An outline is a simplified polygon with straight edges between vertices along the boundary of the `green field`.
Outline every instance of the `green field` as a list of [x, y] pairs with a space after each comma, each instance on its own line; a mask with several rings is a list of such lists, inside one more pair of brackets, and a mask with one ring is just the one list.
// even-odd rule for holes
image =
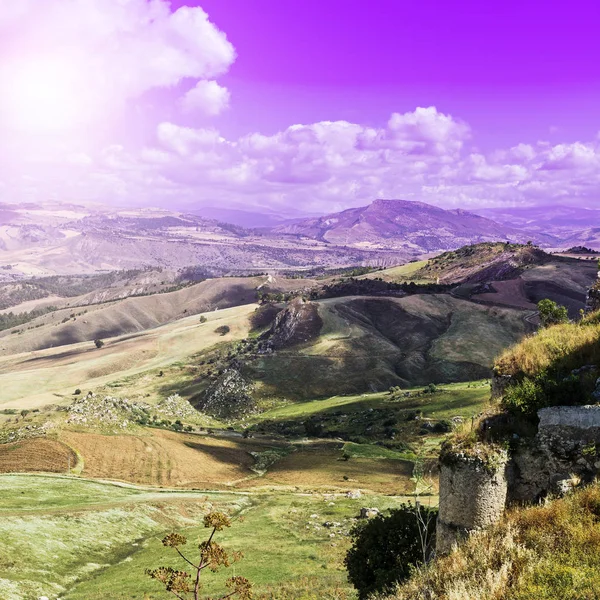
[[[402, 400], [404, 408], [413, 408], [418, 405], [427, 416], [442, 418], [449, 416], [471, 416], [473, 410], [478, 412], [481, 402], [489, 397], [489, 384], [483, 380], [475, 382], [448, 384], [440, 386], [437, 394], [425, 397], [420, 397], [418, 402]], [[388, 407], [392, 404], [396, 405], [400, 404], [392, 399], [388, 392], [342, 396], [334, 396], [330, 398], [301, 402], [292, 403], [262, 413], [253, 417], [250, 421], [257, 422], [273, 419], [289, 419], [313, 415], [317, 413], [328, 412], [341, 409], [352, 411], [373, 408]], [[408, 392], [417, 392], [424, 389], [420, 387], [402, 390]]]
[[394, 282], [415, 281], [415, 283], [424, 283], [431, 282], [432, 279], [423, 278], [413, 279], [414, 274], [427, 265], [428, 261], [426, 260], [422, 260], [420, 261], [410, 262], [406, 264], [377, 271], [359, 277], [362, 278], [370, 279], [377, 278], [381, 278], [385, 281]]
[[[150, 488], [124, 488], [112, 484], [57, 477], [24, 476], [0, 476], [0, 485], [4, 491], [0, 499], [0, 600], [36, 600], [40, 595], [67, 600], [158, 599], [167, 597], [157, 584], [143, 575], [146, 568], [179, 564], [160, 542], [162, 536], [171, 530], [186, 534], [190, 542], [187, 547], [192, 551], [196, 543], [205, 538], [206, 530], [199, 525], [206, 511], [218, 509], [244, 519], [235, 519], [232, 528], [219, 536], [226, 548], [242, 550], [245, 556], [241, 562], [216, 576], [208, 575], [206, 593], [217, 593], [221, 582], [234, 573], [251, 579], [259, 593], [270, 593], [272, 598], [282, 597], [277, 587], [284, 582], [287, 588], [294, 588], [294, 598], [315, 598], [314, 592], [328, 598], [353, 598], [342, 563], [349, 539], [345, 535], [362, 506], [375, 506], [382, 510], [396, 505], [403, 499], [389, 496], [364, 496], [358, 499], [349, 499], [342, 495], [250, 494], [157, 491]], [[340, 523], [330, 529], [322, 525], [327, 521]], [[322, 595], [332, 593], [337, 587], [340, 595]]]

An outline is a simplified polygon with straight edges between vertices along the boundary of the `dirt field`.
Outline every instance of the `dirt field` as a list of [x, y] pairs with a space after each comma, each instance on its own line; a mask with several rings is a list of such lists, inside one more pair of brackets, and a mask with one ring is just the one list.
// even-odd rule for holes
[[513, 280], [498, 281], [490, 282], [496, 293], [487, 293], [474, 295], [473, 299], [479, 301], [501, 306], [505, 306], [515, 308], [521, 308], [527, 310], [537, 310], [536, 305], [527, 299], [524, 281], [521, 279], [511, 279]]
[[250, 452], [264, 449], [261, 444], [239, 438], [234, 440], [176, 433], [162, 430], [149, 430], [147, 435], [140, 436], [126, 435], [107, 436], [93, 433], [62, 432], [61, 438], [83, 456], [84, 464], [82, 476], [94, 478], [106, 478], [142, 484], [190, 488], [224, 487], [256, 474], [249, 469], [255, 462]]
[[65, 473], [77, 463], [77, 457], [74, 451], [65, 444], [58, 441], [42, 438], [36, 438], [9, 444], [0, 444], [0, 473], [23, 472], [46, 472]]
[[398, 495], [412, 493], [415, 485], [411, 480], [413, 466], [412, 462], [400, 460], [353, 458], [347, 461], [341, 459], [342, 453], [338, 443], [329, 444], [313, 444], [302, 447], [276, 462], [263, 477], [245, 482], [244, 487], [294, 486], [301, 490], [306, 489], [326, 491], [334, 490], [366, 489], [378, 493]]

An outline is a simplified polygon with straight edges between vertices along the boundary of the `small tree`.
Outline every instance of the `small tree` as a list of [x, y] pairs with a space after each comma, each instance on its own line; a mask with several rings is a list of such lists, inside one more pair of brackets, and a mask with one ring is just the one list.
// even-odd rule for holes
[[215, 329], [215, 333], [217, 333], [221, 335], [222, 336], [224, 336], [230, 332], [230, 327], [227, 325], [223, 325], [221, 326], [220, 326]]
[[200, 315], [199, 322], [202, 324], [207, 322], [208, 320], [206, 316], [202, 315], [201, 317]]
[[558, 324], [569, 322], [568, 313], [566, 307], [559, 305], [555, 302], [549, 299], [542, 299], [537, 305], [540, 317], [542, 327], [547, 327]]
[[105, 344], [103, 340], [99, 339], [95, 339], [94, 342], [95, 346], [99, 349], [103, 347]]
[[[172, 533], [166, 536], [162, 541], [164, 546], [173, 548], [180, 557], [191, 567], [192, 573], [163, 566], [153, 570], [146, 570], [146, 574], [153, 579], [162, 583], [166, 591], [171, 593], [180, 600], [188, 599], [199, 600], [203, 573], [207, 568], [214, 573], [222, 567], [226, 567], [242, 558], [241, 552], [234, 552], [231, 559], [222, 546], [213, 541], [215, 533], [221, 531], [226, 527], [230, 527], [231, 521], [227, 515], [219, 512], [213, 512], [204, 517], [204, 526], [212, 530], [208, 539], [198, 545], [199, 555], [194, 561], [182, 553], [179, 547], [187, 544], [187, 539], [180, 534]], [[248, 600], [252, 598], [252, 591], [250, 582], [246, 578], [235, 576], [228, 579], [225, 584], [229, 591], [214, 600], [223, 600], [237, 596], [238, 600]]]

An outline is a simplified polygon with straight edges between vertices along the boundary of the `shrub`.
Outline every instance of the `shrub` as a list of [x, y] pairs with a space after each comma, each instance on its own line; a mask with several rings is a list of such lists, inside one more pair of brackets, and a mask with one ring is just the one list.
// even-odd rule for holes
[[511, 413], [534, 417], [539, 409], [552, 406], [586, 404], [590, 399], [590, 394], [594, 387], [595, 375], [591, 374], [579, 376], [571, 375], [564, 377], [559, 374], [554, 376], [545, 372], [535, 377], [527, 377], [506, 388], [502, 402], [503, 406]]
[[416, 565], [422, 564], [430, 558], [435, 545], [435, 531], [437, 510], [433, 509], [402, 504], [400, 508], [391, 510], [389, 516], [379, 515], [366, 521], [360, 522], [351, 529], [352, 546], [345, 557], [344, 563], [348, 571], [349, 580], [358, 591], [359, 599], [364, 600], [373, 593], [389, 593], [398, 583], [407, 579]]
[[83, 392], [80, 391], [82, 390], [78, 388], [74, 391], [73, 395], [79, 395]]
[[224, 325], [220, 326], [215, 329], [215, 333], [217, 333], [223, 336], [227, 335], [230, 331], [230, 327], [227, 325]]
[[105, 344], [103, 340], [99, 339], [95, 339], [94, 342], [95, 346], [99, 349], [103, 347]]
[[206, 323], [208, 320], [206, 316], [202, 315], [201, 317], [200, 315], [199, 322], [202, 323]]
[[542, 327], [547, 327], [558, 324], [566, 323], [569, 321], [568, 314], [566, 307], [559, 305], [555, 302], [549, 299], [542, 299], [537, 305], [540, 317]]

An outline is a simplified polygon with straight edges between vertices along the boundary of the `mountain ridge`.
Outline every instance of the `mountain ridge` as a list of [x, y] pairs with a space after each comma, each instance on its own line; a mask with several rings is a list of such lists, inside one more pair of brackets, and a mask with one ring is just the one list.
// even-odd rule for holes
[[321, 217], [302, 220], [277, 226], [270, 230], [274, 233], [314, 239], [337, 245], [375, 246], [380, 245], [418, 249], [424, 251], [444, 250], [463, 245], [485, 241], [500, 241], [523, 242], [532, 237], [537, 244], [550, 245], [558, 240], [543, 233], [524, 232], [463, 209], [446, 210], [433, 205], [417, 201], [376, 199], [369, 205], [328, 214]]

